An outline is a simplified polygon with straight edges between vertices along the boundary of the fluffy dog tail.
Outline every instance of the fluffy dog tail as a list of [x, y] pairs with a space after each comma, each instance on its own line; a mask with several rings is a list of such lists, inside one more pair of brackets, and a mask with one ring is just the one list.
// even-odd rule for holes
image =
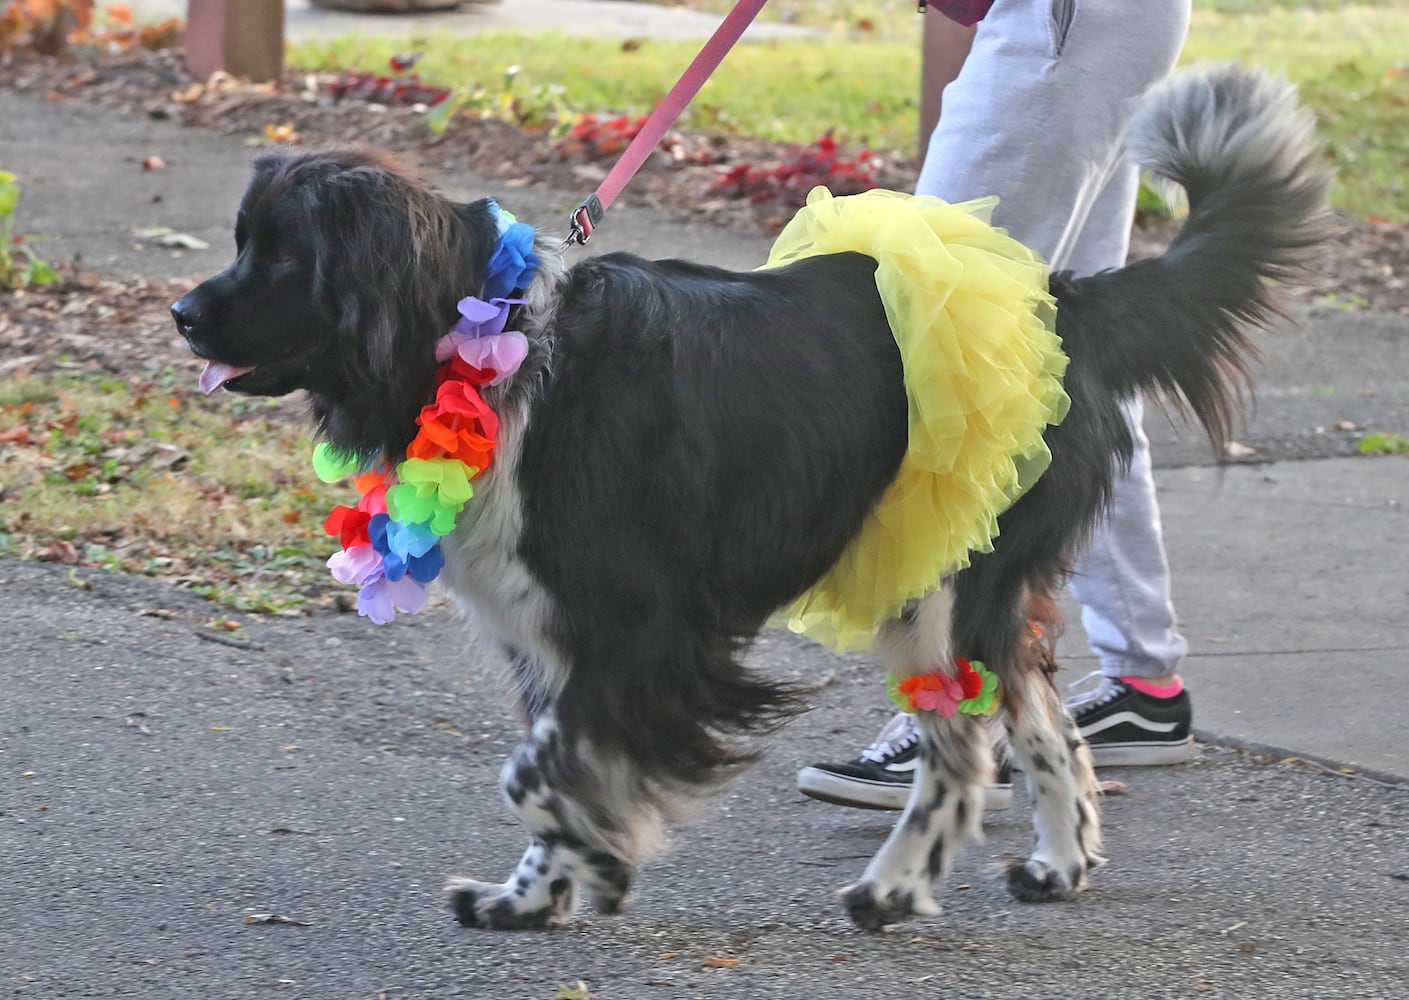
[[1073, 360], [1071, 375], [1090, 371], [1106, 391], [1124, 397], [1150, 389], [1185, 407], [1200, 421], [1220, 455], [1230, 437], [1240, 388], [1247, 382], [1247, 363], [1257, 355], [1247, 336], [1280, 313], [1271, 283], [1296, 278], [1313, 248], [1332, 231], [1326, 200], [1332, 175], [1320, 162], [1312, 115], [1300, 107], [1293, 86], [1258, 70], [1223, 66], [1179, 73], [1146, 94], [1129, 129], [1127, 143], [1134, 157], [1164, 181], [1176, 183], [1187, 193], [1190, 214], [1163, 256], [1083, 279], [1054, 275], [1052, 289], [1058, 300], [1058, 329]]

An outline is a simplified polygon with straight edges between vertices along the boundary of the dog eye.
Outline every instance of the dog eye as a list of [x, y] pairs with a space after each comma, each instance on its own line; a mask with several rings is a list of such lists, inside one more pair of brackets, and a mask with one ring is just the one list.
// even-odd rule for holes
[[274, 263], [285, 265], [295, 264], [299, 262], [299, 255], [296, 247], [288, 244], [276, 244], [271, 250], [271, 258]]

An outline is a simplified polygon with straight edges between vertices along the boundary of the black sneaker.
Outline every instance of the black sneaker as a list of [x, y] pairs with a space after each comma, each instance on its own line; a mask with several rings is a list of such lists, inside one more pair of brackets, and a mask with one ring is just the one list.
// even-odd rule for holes
[[1167, 698], [1154, 697], [1097, 672], [1071, 684], [1067, 706], [1091, 750], [1095, 766], [1165, 765], [1185, 762], [1193, 756], [1192, 717], [1191, 701], [1186, 690]]
[[[819, 763], [801, 769], [797, 781], [799, 790], [809, 797], [834, 804], [871, 809], [899, 810], [904, 808], [909, 797], [916, 767], [919, 738], [909, 714], [899, 712], [884, 728], [874, 743], [857, 758], [845, 763]], [[1002, 810], [1010, 807], [1012, 800], [1011, 766], [1005, 753], [999, 753], [997, 784], [986, 788], [984, 810]]]

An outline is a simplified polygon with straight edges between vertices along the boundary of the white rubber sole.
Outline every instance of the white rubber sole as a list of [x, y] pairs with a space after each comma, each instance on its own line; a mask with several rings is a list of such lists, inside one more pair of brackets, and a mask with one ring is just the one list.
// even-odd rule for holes
[[[906, 806], [910, 792], [910, 785], [900, 785], [843, 777], [812, 767], [806, 767], [799, 772], [797, 782], [799, 791], [812, 798], [833, 804], [858, 808], [882, 810], [901, 810]], [[1011, 807], [1013, 797], [1012, 784], [995, 784], [985, 788], [984, 811], [1001, 811]]]
[[1175, 743], [1160, 741], [1141, 743], [1123, 743], [1111, 745], [1089, 744], [1094, 767], [1157, 766], [1184, 763], [1193, 758], [1195, 751], [1194, 739], [1191, 735], [1186, 740]]

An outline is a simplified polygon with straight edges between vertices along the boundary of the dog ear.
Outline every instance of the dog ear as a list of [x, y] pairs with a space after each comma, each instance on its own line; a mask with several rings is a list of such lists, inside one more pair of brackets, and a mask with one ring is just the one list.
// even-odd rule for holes
[[453, 203], [452, 208], [463, 229], [466, 241], [464, 249], [467, 265], [475, 277], [473, 289], [465, 291], [465, 295], [478, 295], [498, 236], [496, 214], [493, 199], [485, 197], [468, 203]]
[[324, 310], [334, 320], [342, 340], [341, 356], [354, 367], [359, 382], [383, 383], [408, 365], [432, 356], [434, 343], [453, 323], [454, 303], [465, 293], [454, 290], [460, 272], [458, 224], [447, 202], [408, 178], [378, 165], [364, 164], [327, 175], [317, 184], [311, 208], [315, 254], [315, 289]]

